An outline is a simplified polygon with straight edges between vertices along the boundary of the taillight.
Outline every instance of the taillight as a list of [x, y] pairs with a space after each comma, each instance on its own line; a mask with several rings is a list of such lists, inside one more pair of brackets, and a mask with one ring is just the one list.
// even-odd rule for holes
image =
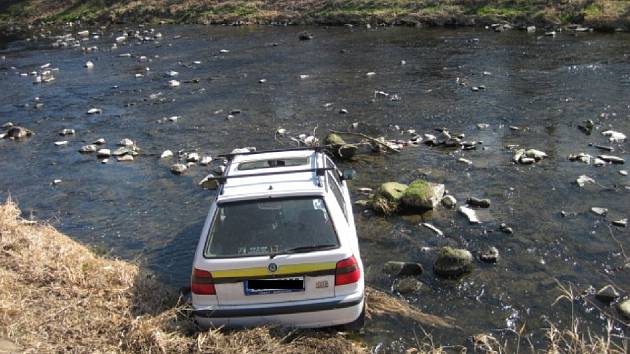
[[199, 295], [215, 295], [216, 291], [211, 274], [207, 271], [197, 269], [193, 269], [191, 280], [191, 289], [192, 293]]
[[357, 282], [361, 276], [361, 272], [357, 262], [354, 256], [340, 261], [336, 263], [335, 286], [342, 285], [351, 284]]

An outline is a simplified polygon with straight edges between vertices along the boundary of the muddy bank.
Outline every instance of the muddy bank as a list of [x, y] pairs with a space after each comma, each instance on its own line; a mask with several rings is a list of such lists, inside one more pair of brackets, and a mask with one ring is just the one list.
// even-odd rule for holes
[[249, 1], [241, 0], [219, 1], [203, 1], [181, 0], [177, 1], [149, 0], [130, 2], [113, 0], [65, 1], [32, 1], [16, 0], [0, 5], [0, 23], [9, 24], [8, 28], [23, 28], [25, 24], [44, 23], [63, 23], [69, 21], [81, 21], [95, 24], [122, 23], [156, 23], [235, 24], [274, 24], [377, 25], [448, 26], [486, 26], [499, 23], [510, 23], [510, 27], [524, 29], [533, 25], [548, 29], [574, 24], [605, 31], [629, 29], [630, 20], [628, 3], [601, 0], [591, 1], [527, 1], [515, 3], [504, 0], [480, 1], [465, 1], [452, 0], [436, 2], [393, 1], [389, 0], [372, 1], [364, 0], [347, 1], [327, 0], [297, 1]]
[[[271, 328], [257, 328], [239, 331], [199, 331], [190, 318], [187, 305], [174, 289], [160, 282], [136, 265], [123, 261], [98, 256], [91, 250], [57, 231], [52, 227], [22, 218], [16, 205], [9, 200], [0, 206], [0, 343], [0, 352], [9, 351], [59, 352], [63, 351], [150, 352], [295, 353], [365, 353], [367, 349], [364, 345], [334, 331], [294, 331]], [[392, 317], [413, 321], [429, 327], [455, 327], [451, 320], [426, 314], [393, 297], [375, 289], [368, 289], [369, 317]]]

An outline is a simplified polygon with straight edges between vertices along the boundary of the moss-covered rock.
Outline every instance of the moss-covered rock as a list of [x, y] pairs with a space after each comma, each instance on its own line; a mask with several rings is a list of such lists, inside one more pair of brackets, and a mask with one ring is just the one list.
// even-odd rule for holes
[[416, 211], [416, 210], [420, 211], [432, 209], [439, 203], [444, 193], [444, 185], [429, 182], [422, 180], [414, 180], [404, 192], [400, 200], [404, 208], [409, 210]]
[[434, 264], [434, 271], [437, 275], [445, 277], [456, 277], [468, 273], [472, 270], [472, 266], [473, 256], [468, 250], [449, 247], [442, 247]]
[[342, 145], [346, 145], [346, 143], [344, 139], [339, 135], [335, 133], [331, 133], [326, 136], [324, 141], [326, 145], [331, 145], [335, 146]]
[[619, 303], [618, 305], [618, 309], [621, 314], [626, 318], [630, 319], [630, 299], [626, 299], [626, 300]]
[[396, 182], [388, 182], [382, 184], [377, 190], [372, 200], [371, 205], [375, 211], [388, 215], [392, 214], [399, 208], [400, 200], [404, 192], [408, 187], [407, 185]]

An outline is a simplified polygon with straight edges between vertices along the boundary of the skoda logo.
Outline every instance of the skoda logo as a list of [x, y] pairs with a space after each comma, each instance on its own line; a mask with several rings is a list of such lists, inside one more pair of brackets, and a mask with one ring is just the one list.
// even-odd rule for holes
[[268, 270], [273, 273], [274, 271], [275, 273], [278, 269], [278, 266], [274, 263], [270, 263], [268, 266]]

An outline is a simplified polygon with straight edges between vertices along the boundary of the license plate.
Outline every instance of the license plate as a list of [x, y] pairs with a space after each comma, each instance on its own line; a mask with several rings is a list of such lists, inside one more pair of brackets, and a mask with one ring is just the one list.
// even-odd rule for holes
[[244, 284], [245, 295], [254, 295], [273, 294], [282, 293], [299, 292], [304, 291], [304, 277], [292, 277], [290, 278], [262, 279], [246, 280]]

